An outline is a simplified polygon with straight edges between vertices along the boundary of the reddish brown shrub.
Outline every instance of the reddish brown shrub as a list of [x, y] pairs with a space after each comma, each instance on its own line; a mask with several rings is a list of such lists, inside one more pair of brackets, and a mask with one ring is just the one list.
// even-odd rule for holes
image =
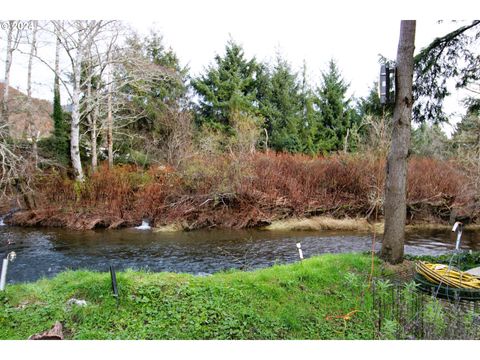
[[[147, 171], [131, 166], [118, 166], [111, 170], [103, 165], [80, 185], [57, 174], [46, 176], [39, 182], [40, 206], [68, 209], [73, 212], [92, 213], [138, 222], [143, 218], [148, 218], [158, 225], [178, 221], [187, 222], [192, 228], [217, 226], [238, 227], [253, 226], [286, 216], [324, 214], [335, 216], [355, 216], [368, 217], [382, 214], [385, 172], [385, 160], [364, 154], [321, 157], [275, 153], [257, 153], [243, 158], [225, 155], [212, 158], [197, 156], [179, 170], [163, 167], [153, 167]], [[408, 197], [410, 219], [423, 219], [433, 217], [443, 220], [466, 186], [460, 169], [453, 163], [425, 158], [413, 158], [409, 160]]]

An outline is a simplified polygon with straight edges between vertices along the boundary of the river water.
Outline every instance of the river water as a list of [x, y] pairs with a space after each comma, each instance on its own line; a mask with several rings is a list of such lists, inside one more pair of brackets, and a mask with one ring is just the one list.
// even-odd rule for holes
[[[0, 226], [0, 255], [3, 259], [9, 251], [15, 251], [18, 257], [8, 267], [8, 283], [25, 282], [34, 281], [43, 277], [50, 277], [68, 269], [85, 269], [103, 271], [108, 271], [109, 265], [113, 265], [119, 270], [128, 268], [155, 271], [183, 272], [204, 275], [228, 269], [252, 269], [270, 266], [276, 263], [287, 263], [299, 260], [296, 245], [300, 241], [305, 258], [324, 253], [359, 252], [370, 250], [372, 245], [372, 234], [331, 231], [308, 231], [217, 230], [184, 232], [156, 233], [149, 230], [126, 229], [114, 230], [73, 231], [64, 229], [36, 228], [25, 228]], [[407, 234], [405, 253], [414, 255], [427, 254], [435, 255], [453, 251], [455, 244], [455, 235], [448, 231], [431, 231]], [[480, 250], [480, 233], [464, 232], [462, 239], [462, 249]], [[377, 238], [376, 250], [380, 248], [381, 237]]]

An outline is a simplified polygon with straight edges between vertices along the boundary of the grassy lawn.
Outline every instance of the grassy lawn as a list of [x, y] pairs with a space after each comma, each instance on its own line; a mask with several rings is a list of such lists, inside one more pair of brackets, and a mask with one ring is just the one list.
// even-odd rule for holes
[[[373, 337], [373, 325], [369, 311], [371, 299], [368, 292], [363, 293], [367, 285], [371, 263], [370, 256], [358, 254], [327, 254], [289, 265], [278, 265], [270, 268], [249, 272], [233, 271], [202, 277], [182, 274], [129, 271], [118, 273], [117, 278], [120, 291], [120, 303], [119, 307], [111, 294], [110, 274], [86, 271], [69, 271], [52, 278], [32, 283], [7, 286], [6, 292], [0, 295], [0, 339], [27, 339], [30, 335], [50, 329], [57, 320], [62, 322], [66, 339], [368, 339]], [[72, 297], [87, 300], [88, 306], [67, 306], [67, 301]], [[354, 310], [359, 310], [347, 321], [339, 317]], [[376, 269], [381, 268], [377, 260]]]

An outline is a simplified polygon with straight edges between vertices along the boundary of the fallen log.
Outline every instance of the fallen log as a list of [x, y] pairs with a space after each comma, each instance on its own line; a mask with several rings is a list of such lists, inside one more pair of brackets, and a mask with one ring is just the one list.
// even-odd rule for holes
[[64, 338], [63, 333], [63, 329], [62, 325], [58, 320], [51, 329], [46, 331], [38, 334], [35, 334], [29, 337], [28, 340], [63, 340]]

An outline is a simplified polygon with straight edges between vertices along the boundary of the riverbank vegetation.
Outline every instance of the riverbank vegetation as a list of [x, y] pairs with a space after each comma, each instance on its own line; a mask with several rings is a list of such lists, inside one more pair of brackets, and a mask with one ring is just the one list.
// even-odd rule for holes
[[[363, 154], [342, 154], [324, 157], [270, 153], [256, 153], [239, 157], [226, 155], [214, 157], [195, 157], [180, 167], [153, 166], [147, 169], [131, 165], [119, 166], [109, 170], [105, 165], [81, 183], [66, 178], [62, 173], [49, 172], [38, 176], [33, 184], [36, 189], [35, 201], [38, 209], [18, 212], [6, 221], [12, 224], [27, 226], [57, 226], [82, 229], [139, 225], [144, 218], [157, 227], [172, 226], [177, 229], [220, 228], [238, 228], [268, 226], [267, 228], [316, 229], [370, 230], [370, 223], [381, 222], [384, 184], [384, 159]], [[472, 205], [472, 199], [466, 190], [466, 180], [458, 175], [463, 170], [454, 162], [415, 157], [409, 162], [408, 199], [408, 218], [410, 223], [428, 222], [448, 224], [452, 208], [465, 210]]]
[[[318, 79], [311, 78], [307, 66], [296, 69], [279, 52], [273, 62], [246, 56], [242, 45], [230, 38], [224, 49], [201, 74], [193, 76], [156, 30], [143, 37], [119, 21], [40, 21], [33, 27], [12, 33], [12, 38], [26, 40], [7, 44], [12, 49], [23, 50], [15, 54], [49, 66], [53, 81], [52, 123], [37, 137], [39, 127], [31, 112], [21, 109], [36, 106], [31, 94], [23, 97], [3, 86], [0, 125], [0, 214], [8, 213], [5, 223], [26, 226], [57, 226], [81, 229], [138, 225], [144, 219], [163, 230], [226, 227], [282, 226], [278, 221], [290, 219], [289, 226], [301, 228], [364, 227], [369, 223], [383, 221], [386, 157], [391, 141], [392, 105], [381, 105], [375, 82], [365, 97], [351, 97], [349, 84], [335, 60], [328, 61]], [[411, 129], [412, 141], [409, 154], [407, 194], [409, 223], [445, 223], [456, 218], [474, 222], [478, 220], [479, 170], [476, 160], [480, 149], [477, 139], [479, 112], [478, 101], [470, 97], [465, 102], [466, 114], [449, 139], [435, 120], [421, 113], [421, 125]], [[51, 45], [56, 61], [51, 64], [34, 54], [34, 36]], [[62, 69], [58, 59], [75, 57], [79, 52], [83, 57], [81, 62], [69, 62], [68, 68]], [[91, 34], [76, 44], [71, 34]], [[64, 86], [70, 98], [61, 100], [60, 85]], [[469, 31], [475, 33], [478, 23], [474, 23]], [[303, 219], [321, 216], [322, 220]]]

